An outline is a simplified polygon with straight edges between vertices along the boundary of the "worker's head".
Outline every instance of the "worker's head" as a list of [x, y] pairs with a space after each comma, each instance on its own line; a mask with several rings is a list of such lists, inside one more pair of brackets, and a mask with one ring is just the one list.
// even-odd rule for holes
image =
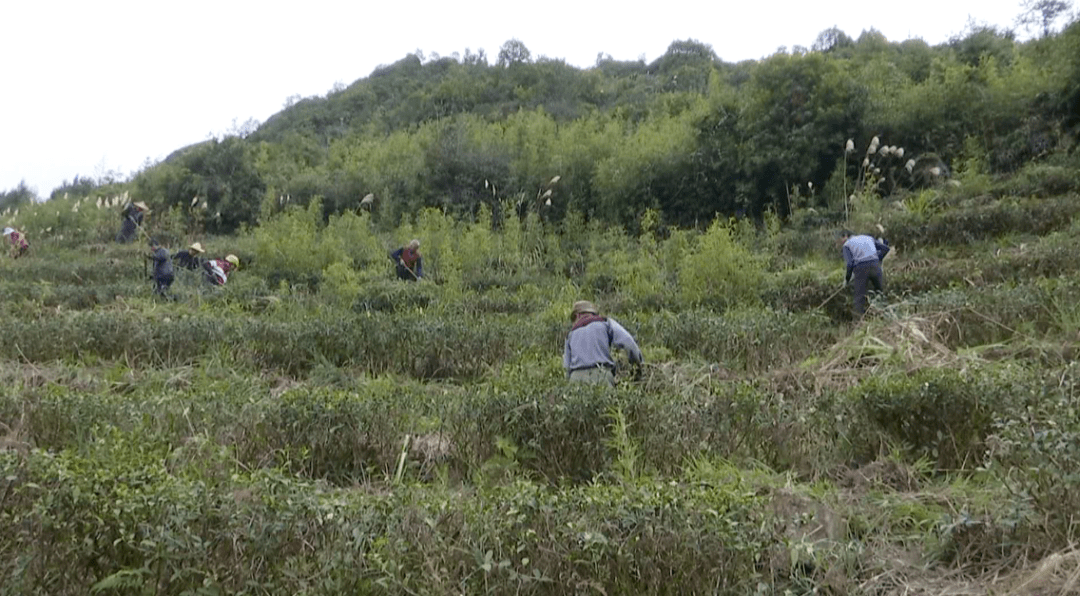
[[840, 229], [836, 234], [836, 240], [837, 244], [842, 244], [846, 242], [850, 237], [854, 235], [850, 230], [846, 229]]
[[155, 238], [150, 238], [149, 242], [149, 246], [151, 250], [155, 250], [161, 246], [160, 242]]
[[571, 322], [575, 321], [580, 315], [589, 314], [598, 315], [598, 309], [592, 302], [584, 300], [573, 303], [570, 315]]
[[11, 235], [15, 231], [13, 228], [9, 227], [5, 227], [3, 230], [3, 236], [7, 236]]
[[146, 203], [139, 201], [133, 203], [134, 207], [141, 211], [150, 212], [149, 208]]
[[226, 261], [230, 263], [235, 267], [239, 267], [240, 262], [237, 256], [233, 255], [234, 254], [230, 254], [225, 257]]
[[407, 244], [408, 248], [412, 250], [416, 250], [418, 249], [420, 245], [420, 241], [417, 239], [413, 239]]
[[190, 253], [200, 254], [205, 252], [200, 242], [195, 242], [188, 247]]

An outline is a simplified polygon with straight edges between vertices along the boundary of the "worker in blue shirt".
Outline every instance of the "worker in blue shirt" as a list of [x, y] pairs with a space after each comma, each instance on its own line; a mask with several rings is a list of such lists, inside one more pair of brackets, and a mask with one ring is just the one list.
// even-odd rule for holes
[[837, 235], [846, 265], [845, 286], [853, 280], [854, 314], [857, 319], [864, 315], [867, 307], [867, 295], [868, 284], [872, 284], [877, 291], [884, 292], [885, 286], [881, 262], [890, 250], [888, 243], [881, 238], [877, 238], [867, 235], [854, 235], [850, 230], [841, 230]]

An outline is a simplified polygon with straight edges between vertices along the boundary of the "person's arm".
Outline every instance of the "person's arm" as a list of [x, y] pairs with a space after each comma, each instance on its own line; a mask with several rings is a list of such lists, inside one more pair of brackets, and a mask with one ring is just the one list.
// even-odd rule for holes
[[396, 263], [401, 263], [401, 258], [404, 248], [400, 248], [390, 253], [390, 258]]
[[845, 284], [849, 282], [853, 274], [854, 265], [852, 252], [849, 247], [845, 245], [842, 250], [843, 257], [845, 261], [846, 265]]
[[569, 378], [570, 370], [570, 365], [571, 353], [570, 349], [569, 334], [564, 343], [563, 365], [567, 375]]
[[607, 319], [612, 332], [612, 338], [611, 345], [625, 350], [631, 363], [643, 363], [643, 356], [641, 350], [632, 336], [617, 322], [612, 319]]
[[878, 238], [875, 242], [875, 247], [878, 256], [879, 262], [883, 260], [890, 250], [890, 246], [889, 246], [887, 241], [882, 238]]

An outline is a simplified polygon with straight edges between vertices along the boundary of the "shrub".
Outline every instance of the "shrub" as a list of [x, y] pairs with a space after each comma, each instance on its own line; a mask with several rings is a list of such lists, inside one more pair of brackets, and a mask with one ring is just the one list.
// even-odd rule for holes
[[1025, 387], [1036, 381], [1021, 369], [985, 366], [967, 370], [941, 369], [925, 369], [912, 373], [869, 378], [850, 391], [850, 395], [887, 439], [908, 451], [913, 459], [924, 457], [934, 461], [938, 469], [947, 470], [977, 467], [981, 462], [985, 442], [997, 417], [1016, 411]]
[[762, 266], [756, 256], [733, 239], [730, 225], [717, 218], [703, 235], [699, 237], [693, 249], [683, 257], [679, 265], [679, 284], [683, 299], [691, 306], [710, 305], [725, 307], [740, 303], [751, 303], [757, 300], [764, 277]]
[[1046, 549], [1051, 550], [1069, 545], [1075, 536], [1076, 512], [1080, 510], [1080, 415], [1075, 402], [1077, 383], [1075, 364], [1071, 364], [1060, 374], [1056, 374], [1043, 385], [1032, 387], [1024, 394], [1028, 406], [1000, 417], [995, 421], [993, 432], [987, 442], [987, 466], [1009, 490], [1031, 504], [1039, 515], [1040, 527], [1052, 538]]

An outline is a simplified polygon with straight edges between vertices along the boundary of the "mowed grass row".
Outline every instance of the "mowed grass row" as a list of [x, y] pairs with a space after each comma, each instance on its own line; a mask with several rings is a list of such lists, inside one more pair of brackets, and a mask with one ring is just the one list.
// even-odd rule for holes
[[[140, 366], [173, 366], [189, 364], [205, 357], [228, 353], [230, 360], [266, 371], [300, 376], [321, 365], [352, 367], [371, 374], [396, 373], [422, 379], [471, 379], [518, 360], [524, 352], [559, 365], [567, 326], [560, 311], [549, 317], [496, 315], [478, 317], [430, 312], [356, 314], [332, 311], [323, 316], [313, 315], [286, 320], [232, 312], [216, 315], [212, 310], [181, 314], [161, 308], [151, 314], [135, 311], [69, 312], [32, 319], [11, 317], [0, 322], [0, 333], [7, 339], [0, 348], [0, 357], [37, 363], [59, 361], [78, 362], [121, 361]], [[647, 349], [693, 358], [703, 358], [737, 370], [759, 370], [796, 363], [814, 350], [816, 344], [833, 336], [836, 327], [822, 317], [756, 310], [718, 315], [703, 311], [687, 315], [664, 314], [621, 319]]]
[[[971, 361], [965, 371], [939, 366], [866, 377], [853, 370], [845, 381], [817, 385], [813, 372], [795, 372], [756, 381], [730, 381], [704, 368], [670, 371], [654, 366], [637, 382], [624, 381], [618, 392], [566, 383], [560, 378], [522, 372], [467, 386], [415, 383], [392, 378], [331, 378], [331, 371], [304, 383], [235, 373], [217, 377], [218, 363], [139, 376], [118, 366], [102, 372], [103, 381], [67, 372], [45, 376], [29, 367], [0, 397], [0, 413], [10, 447], [61, 452], [122, 436], [171, 451], [196, 439], [217, 444], [246, 467], [283, 467], [303, 477], [347, 485], [389, 479], [407, 462], [408, 477], [429, 482], [441, 470], [463, 481], [477, 478], [495, 460], [552, 483], [588, 481], [631, 465], [637, 472], [674, 475], [698, 457], [761, 462], [772, 468], [812, 477], [876, 459], [889, 444], [904, 448], [913, 462], [925, 456], [939, 469], [975, 468], [982, 463], [984, 443], [998, 421], [1020, 416], [1036, 400], [1065, 394], [1059, 371], [1044, 375], [1036, 368]], [[628, 445], [633, 445], [633, 463], [626, 463]]]
[[[558, 304], [533, 314], [475, 314], [416, 306], [409, 310], [355, 312], [304, 302], [266, 307], [270, 312], [244, 310], [254, 304], [246, 300], [244, 308], [224, 302], [180, 307], [165, 303], [145, 309], [141, 308], [37, 314], [0, 320], [0, 357], [37, 363], [57, 361], [125, 361], [140, 366], [179, 366], [226, 352], [235, 362], [269, 372], [302, 376], [322, 365], [349, 367], [372, 374], [396, 373], [420, 379], [476, 379], [520, 360], [522, 355], [558, 366], [568, 325]], [[820, 311], [792, 313], [758, 307], [738, 308], [720, 314], [710, 311], [617, 313], [616, 317], [659, 363], [673, 358], [710, 362], [734, 371], [759, 372], [794, 365], [834, 344], [846, 331], [823, 311], [847, 310], [851, 298], [844, 293]], [[940, 341], [951, 350], [1020, 339], [1061, 339], [1072, 345], [1080, 319], [1080, 280], [1068, 276], [972, 287], [965, 283], [950, 288], [878, 302], [880, 320], [914, 315], [935, 320]]]

